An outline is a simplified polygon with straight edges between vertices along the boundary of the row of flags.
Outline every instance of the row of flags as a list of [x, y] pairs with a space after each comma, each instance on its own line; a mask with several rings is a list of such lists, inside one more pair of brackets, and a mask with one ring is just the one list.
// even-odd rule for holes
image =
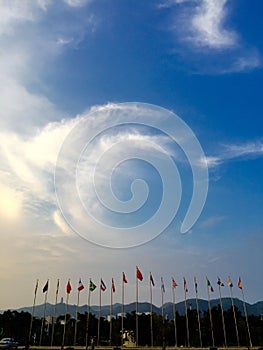
[[[136, 345], [138, 345], [138, 334], [139, 330], [138, 323], [138, 282], [145, 280], [142, 273], [138, 266], [136, 266]], [[208, 305], [209, 309], [212, 344], [214, 348], [213, 320], [212, 317], [210, 301], [210, 292], [214, 292], [214, 289], [210, 280], [206, 276], [206, 284], [208, 296]], [[101, 299], [101, 293], [106, 291], [107, 286], [101, 277], [99, 285], [100, 297], [100, 300], [98, 312], [98, 322], [97, 345], [100, 345], [100, 321]], [[226, 335], [223, 309], [221, 297], [221, 287], [225, 287], [225, 283], [217, 276], [217, 283], [219, 290], [220, 302], [222, 314], [222, 325], [224, 337], [224, 344], [226, 348], [227, 340]], [[187, 340], [188, 348], [190, 345], [187, 309], [187, 302], [186, 304], [188, 289], [187, 280], [183, 276], [183, 283], [185, 306]], [[149, 272], [149, 279], [150, 293], [151, 313], [150, 311], [151, 320], [150, 324], [151, 330], [151, 346], [153, 346], [153, 335], [152, 312], [152, 288], [156, 285], [154, 279], [152, 272]], [[66, 330], [66, 319], [69, 297], [72, 290], [71, 280], [69, 279], [66, 285], [66, 291], [67, 295], [65, 315], [62, 344], [63, 347], [64, 345]], [[234, 285], [230, 277], [226, 281], [226, 285], [230, 287], [230, 292], [232, 304], [232, 308], [235, 322], [236, 335], [238, 347], [239, 345], [239, 338], [234, 306], [232, 289]], [[46, 309], [47, 296], [49, 288], [49, 281], [48, 279], [42, 290], [45, 296], [44, 309], [41, 330], [39, 346], [41, 346], [42, 335]], [[240, 276], [237, 282], [238, 287], [242, 292], [243, 304], [246, 320], [249, 343], [251, 345], [251, 340], [242, 283]], [[198, 308], [198, 285], [196, 277], [194, 277], [194, 287], [196, 295], [196, 303], [199, 328], [200, 347], [202, 347], [202, 341], [200, 320]], [[111, 342], [112, 328], [112, 312], [113, 294], [116, 290], [114, 279], [112, 277], [110, 288], [111, 293], [110, 316], [110, 340]], [[91, 294], [98, 286], [89, 278], [88, 290], [89, 294], [88, 301], [87, 326], [90, 312], [90, 300]], [[128, 281], [124, 272], [122, 272], [122, 323], [121, 330], [123, 333], [124, 301], [124, 287], [128, 282]], [[77, 320], [80, 292], [86, 288], [85, 287], [80, 277], [77, 287], [78, 295], [76, 310], [76, 318]], [[164, 300], [165, 286], [163, 276], [160, 279], [160, 286], [162, 294], [162, 315], [164, 320]], [[35, 292], [30, 327], [29, 340], [31, 336], [32, 326], [32, 322], [34, 315], [34, 310], [36, 295], [38, 288], [38, 279], [35, 288]], [[178, 285], [173, 276], [171, 279], [171, 284], [174, 304], [175, 306], [175, 291]], [[56, 313], [56, 304], [61, 280], [57, 279], [56, 300], [54, 308], [54, 316]], [[175, 343], [177, 340], [176, 311], [174, 306], [174, 319]], [[77, 334], [77, 326], [78, 322], [75, 323], [74, 344], [76, 344]], [[51, 345], [53, 341], [54, 329], [54, 323], [52, 328]], [[88, 336], [88, 330], [87, 328], [86, 337], [86, 346], [87, 348]]]
[[[138, 280], [143, 281], [143, 277], [142, 273], [138, 267], [136, 267], [136, 277]], [[90, 278], [89, 285], [89, 289], [92, 293], [97, 287], [97, 286]], [[214, 289], [209, 279], [206, 276], [206, 284], [210, 291], [214, 293]], [[66, 286], [66, 293], [70, 295], [72, 288], [70, 280], [69, 279]], [[104, 292], [107, 288], [105, 283], [101, 277], [100, 284], [100, 290]], [[78, 287], [77, 288], [78, 292], [82, 291], [85, 288], [83, 284], [81, 279], [79, 279]], [[229, 276], [225, 284], [231, 288], [234, 286], [230, 277]], [[183, 285], [185, 293], [188, 293], [187, 281], [183, 277]], [[179, 286], [172, 276], [171, 281], [171, 285], [173, 289]], [[43, 288], [43, 293], [47, 293], [49, 286], [49, 281], [48, 279]], [[149, 276], [151, 285], [154, 287], [155, 285], [153, 275], [151, 271]], [[165, 294], [165, 287], [163, 277], [161, 277], [161, 291]], [[116, 289], [114, 280], [112, 277], [111, 284], [111, 289], [114, 294]], [[226, 286], [218, 276], [217, 281], [217, 285], [221, 287]], [[198, 293], [198, 286], [196, 277], [194, 277], [194, 284], [195, 292]], [[237, 283], [238, 288], [242, 290], [243, 286], [240, 276]], [[122, 276], [122, 282], [126, 284], [128, 283], [125, 273], [123, 271]], [[56, 294], [58, 294], [59, 288], [59, 279], [57, 282]], [[37, 293], [38, 287], [38, 279], [35, 288], [35, 294]]]

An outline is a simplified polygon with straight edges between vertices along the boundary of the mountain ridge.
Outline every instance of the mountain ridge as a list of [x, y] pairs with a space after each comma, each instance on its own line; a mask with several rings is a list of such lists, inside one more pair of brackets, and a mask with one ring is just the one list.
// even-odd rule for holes
[[[263, 315], [263, 301], [259, 301], [253, 304], [245, 303], [246, 305], [248, 315], [258, 316]], [[163, 305], [164, 309], [164, 313], [167, 318], [172, 319], [173, 317], [173, 302], [168, 302]], [[150, 313], [150, 302], [138, 302], [138, 313]], [[56, 316], [65, 315], [66, 304], [63, 301], [56, 305]], [[208, 310], [208, 301], [203, 299], [198, 299], [199, 311], [202, 313]], [[122, 311], [122, 306], [119, 302], [112, 305], [112, 315], [118, 316]], [[175, 304], [177, 312], [181, 315], [185, 315], [185, 302], [182, 301]], [[232, 303], [231, 298], [222, 298], [222, 303], [224, 311], [226, 311], [232, 307]], [[41, 318], [43, 314], [44, 304], [35, 305], [35, 317]], [[235, 307], [244, 315], [243, 305], [243, 301], [237, 298], [233, 299]], [[134, 302], [125, 305], [125, 313], [131, 313], [136, 310], [136, 303]], [[101, 316], [106, 318], [110, 313], [110, 305], [103, 305], [101, 308]], [[28, 306], [15, 309], [8, 309], [12, 311], [32, 313], [32, 306]], [[68, 314], [75, 318], [76, 310], [76, 304], [68, 304]], [[193, 299], [187, 299], [187, 305], [188, 309], [196, 309], [196, 299], [192, 298]], [[46, 315], [53, 315], [54, 309], [54, 304], [46, 303]], [[88, 305], [83, 305], [78, 307], [78, 312], [81, 314], [87, 313]], [[153, 312], [159, 315], [162, 315], [162, 308], [152, 304]], [[97, 304], [90, 307], [90, 312], [96, 316], [97, 316], [99, 307]], [[212, 308], [220, 305], [220, 299], [212, 299], [210, 302]], [[0, 314], [6, 311], [8, 310], [0, 310]]]

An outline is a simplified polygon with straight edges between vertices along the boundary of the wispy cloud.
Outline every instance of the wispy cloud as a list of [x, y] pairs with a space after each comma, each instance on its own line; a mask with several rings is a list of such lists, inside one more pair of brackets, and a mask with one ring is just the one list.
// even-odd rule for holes
[[90, 3], [94, 0], [64, 0], [64, 2], [68, 5], [72, 7], [82, 7], [89, 3]]
[[198, 227], [203, 228], [210, 228], [215, 226], [224, 220], [226, 218], [223, 216], [212, 216], [214, 217], [210, 217], [204, 220], [199, 223]]
[[214, 168], [219, 166], [225, 162], [230, 160], [241, 159], [252, 159], [263, 156], [263, 144], [260, 140], [256, 142], [250, 142], [243, 144], [230, 144], [222, 145], [222, 147], [218, 154], [212, 156], [208, 156], [204, 159], [200, 161], [203, 162], [207, 164], [209, 168]]
[[[169, 23], [178, 42], [176, 46], [176, 53], [181, 53], [185, 60], [191, 62], [192, 70], [196, 70], [198, 73], [207, 74], [224, 74], [249, 71], [257, 68], [261, 66], [261, 57], [257, 49], [242, 41], [242, 34], [238, 32], [238, 29], [228, 24], [231, 12], [228, 0], [168, 0], [160, 4], [158, 8], [170, 8], [173, 14], [173, 23]], [[193, 50], [195, 53], [193, 62], [192, 54]], [[178, 44], [182, 45], [182, 51]], [[210, 64], [212, 59], [213, 65]]]
[[207, 46], [211, 48], [226, 48], [235, 46], [237, 44], [238, 38], [237, 34], [233, 30], [229, 30], [224, 27], [224, 23], [226, 16], [227, 12], [225, 7], [227, 0], [203, 0], [200, 5], [196, 7], [196, 13], [192, 19], [192, 29], [193, 29], [191, 41], [197, 45], [203, 46]]

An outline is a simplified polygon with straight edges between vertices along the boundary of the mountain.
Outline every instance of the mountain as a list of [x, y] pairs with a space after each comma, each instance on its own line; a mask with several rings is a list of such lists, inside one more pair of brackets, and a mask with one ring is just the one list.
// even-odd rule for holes
[[[253, 304], [246, 303], [246, 306], [248, 315], [253, 315], [258, 316], [263, 315], [263, 300]], [[164, 312], [165, 316], [172, 320], [173, 316], [173, 304], [170, 302], [164, 304]], [[139, 313], [146, 313], [150, 311], [150, 303], [146, 302], [139, 302], [138, 307]], [[57, 316], [63, 315], [65, 314], [66, 304], [61, 302], [56, 305], [56, 312]], [[208, 300], [199, 299], [198, 302], [199, 309], [201, 313], [208, 310]], [[181, 315], [185, 315], [185, 303], [183, 301], [176, 304], [176, 311]], [[122, 310], [122, 305], [119, 303], [115, 303], [112, 307], [112, 314], [115, 315], [121, 314]], [[222, 304], [225, 311], [232, 307], [231, 298], [222, 298]], [[44, 308], [44, 304], [35, 306], [35, 317], [42, 317]], [[131, 313], [136, 310], [136, 302], [125, 305], [125, 313]], [[243, 303], [240, 299], [234, 298], [234, 304], [244, 315]], [[103, 305], [101, 308], [101, 316], [107, 316], [110, 312], [110, 305]], [[196, 309], [196, 299], [187, 299], [187, 305], [188, 309]], [[75, 317], [76, 309], [76, 305], [68, 304], [68, 313], [73, 317]], [[54, 305], [47, 303], [46, 306], [46, 315], [53, 315]], [[28, 307], [23, 307], [15, 310], [19, 312], [22, 311], [32, 313], [32, 306]], [[220, 305], [220, 299], [211, 299], [211, 308]], [[153, 312], [160, 315], [162, 314], [162, 308], [153, 305]], [[87, 310], [87, 305], [83, 305], [78, 308], [78, 313], [84, 314]], [[99, 307], [95, 305], [91, 307], [90, 312], [97, 316]], [[0, 313], [2, 313], [6, 310], [1, 310]]]

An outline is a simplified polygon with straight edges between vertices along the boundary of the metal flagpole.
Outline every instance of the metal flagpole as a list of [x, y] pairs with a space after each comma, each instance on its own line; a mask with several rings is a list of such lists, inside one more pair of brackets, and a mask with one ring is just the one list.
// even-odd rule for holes
[[149, 281], [150, 287], [150, 325], [151, 341], [151, 347], [153, 347], [153, 322], [152, 315], [153, 317], [152, 313], [153, 311], [152, 300], [152, 288], [153, 278], [151, 272], [150, 273], [150, 277]]
[[51, 348], [53, 345], [54, 331], [56, 316], [57, 299], [58, 299], [59, 284], [59, 280], [58, 278], [57, 283], [56, 296], [55, 301], [52, 321], [52, 325], [51, 342]]
[[99, 301], [98, 319], [98, 326], [97, 341], [97, 346], [99, 346], [100, 342], [100, 324], [101, 308], [101, 295], [102, 291], [101, 288], [101, 284], [100, 286]]
[[39, 346], [41, 346], [43, 333], [43, 329], [45, 321], [46, 310], [46, 306], [48, 290], [48, 286], [49, 280], [47, 280], [46, 284], [43, 290], [45, 292], [44, 305], [44, 309], [42, 321], [41, 326], [40, 338], [39, 342]]
[[161, 296], [162, 312], [162, 321], [164, 325], [164, 295], [163, 284], [163, 280], [161, 277]]
[[172, 294], [173, 308], [174, 324], [174, 329], [175, 343], [175, 347], [179, 346], [178, 345], [177, 342], [177, 334], [176, 317], [176, 312], [175, 295], [175, 289], [177, 285], [173, 278], [172, 279]]
[[240, 346], [238, 330], [236, 316], [234, 303], [233, 298], [233, 293], [232, 291], [233, 285], [231, 280], [229, 276], [227, 282], [227, 283], [230, 289], [230, 294], [232, 306], [233, 313], [234, 319], [235, 327], [237, 342], [238, 347]]
[[90, 307], [90, 302], [91, 292], [90, 287], [91, 289], [91, 278], [89, 281], [88, 299], [87, 313], [86, 328], [86, 333], [85, 346], [86, 350], [88, 349], [88, 339], [89, 323]]
[[65, 311], [64, 324], [63, 333], [62, 344], [62, 348], [63, 348], [65, 344], [65, 340], [66, 324], [67, 319], [68, 305], [69, 295], [67, 292], [66, 303], [66, 307]]
[[62, 344], [62, 348], [64, 348], [65, 342], [66, 326], [67, 319], [68, 307], [69, 295], [71, 291], [71, 287], [70, 280], [69, 278], [66, 288], [67, 297], [66, 300], [66, 307], [65, 311], [64, 326], [63, 333]]
[[162, 325], [163, 323], [162, 332], [162, 346], [164, 350], [165, 347], [165, 327], [164, 310], [164, 295], [165, 289], [163, 279], [161, 276], [161, 297], [162, 301], [161, 299], [162, 305]]
[[35, 287], [34, 296], [32, 310], [30, 324], [29, 330], [28, 343], [29, 344], [31, 343], [31, 339], [32, 329], [34, 314], [35, 310], [36, 296], [38, 288], [39, 278], [38, 280], [37, 278]]
[[77, 324], [78, 318], [78, 314], [79, 298], [80, 292], [78, 289], [77, 300], [76, 310], [75, 319], [75, 323], [74, 338], [74, 346], [76, 346], [77, 334]]
[[240, 278], [239, 277], [238, 286], [241, 290], [242, 294], [243, 305], [246, 321], [248, 337], [249, 342], [249, 346], [252, 347], [252, 343], [251, 338], [249, 326], [248, 319], [247, 311], [245, 301], [243, 289], [242, 283]]
[[110, 294], [110, 347], [112, 344], [112, 312], [113, 296], [113, 280], [112, 278], [112, 282]]
[[122, 339], [121, 344], [123, 347], [123, 343], [124, 329], [124, 283], [125, 275], [123, 271], [122, 273], [122, 306], [121, 323], [121, 329]]
[[136, 346], [138, 346], [138, 284], [137, 271], [138, 267], [136, 267]]
[[185, 298], [184, 299], [185, 305], [185, 309], [186, 323], [187, 339], [187, 347], [190, 347], [189, 329], [188, 318], [188, 312], [187, 307], [186, 294], [188, 291], [186, 284], [186, 281], [184, 277], [184, 294]]
[[201, 326], [199, 310], [198, 297], [198, 293], [196, 277], [194, 277], [195, 292], [196, 298], [196, 307], [198, 323], [199, 336], [200, 346], [202, 349], [202, 339]]
[[137, 265], [136, 268], [136, 346], [138, 346], [138, 340], [139, 338], [138, 333], [139, 335], [138, 330], [138, 278], [141, 282], [143, 280], [143, 276], [141, 272], [138, 267]]
[[221, 286], [225, 286], [224, 285], [220, 279], [218, 277], [218, 283], [217, 281], [219, 291], [220, 305], [221, 309], [222, 323], [224, 338], [224, 346], [227, 347], [226, 330], [225, 328], [224, 315], [222, 302], [221, 291]]
[[213, 328], [212, 315], [211, 310], [210, 299], [209, 286], [211, 287], [210, 281], [209, 281], [207, 277], [206, 278], [207, 286], [208, 302], [209, 313], [210, 319], [211, 332], [212, 340], [212, 346], [215, 347], [214, 338]]

